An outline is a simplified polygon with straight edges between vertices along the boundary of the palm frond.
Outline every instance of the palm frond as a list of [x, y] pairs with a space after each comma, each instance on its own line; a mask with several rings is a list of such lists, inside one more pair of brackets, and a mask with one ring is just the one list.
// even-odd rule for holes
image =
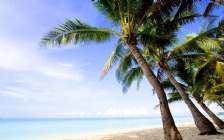
[[154, 10], [151, 10], [153, 6], [154, 8], [156, 4], [155, 4], [153, 0], [140, 0], [139, 8], [137, 8], [133, 18], [133, 22], [132, 20], [133, 25], [138, 25], [139, 27], [141, 26], [139, 22], [143, 22], [143, 21], [149, 14], [149, 13], [153, 11]]
[[185, 53], [187, 54], [178, 55], [177, 54], [174, 58], [178, 60], [183, 59], [181, 60], [187, 61], [191, 63], [198, 61], [197, 63], [201, 63], [207, 60], [205, 59], [207, 58], [211, 55], [208, 53], [188, 53], [190, 54]]
[[[99, 12], [106, 16], [109, 21], [114, 24], [118, 24], [124, 20], [120, 14], [121, 14], [121, 11], [120, 10], [124, 8], [121, 8], [121, 5], [124, 5], [120, 2], [122, 1], [116, 1], [116, 2], [113, 0], [99, 0], [99, 1], [94, 3], [94, 5]], [[123, 2], [125, 2], [124, 0]]]
[[221, 44], [220, 45], [219, 41], [215, 40], [216, 39], [208, 38], [207, 37], [203, 39], [203, 41], [198, 42], [199, 47], [207, 53], [217, 51], [221, 49], [222, 49]]
[[193, 97], [197, 100], [201, 100], [202, 97], [203, 99], [206, 83], [207, 85], [207, 81], [203, 80], [200, 80], [200, 81], [197, 79], [194, 80], [197, 82], [194, 83], [192, 87], [192, 92], [191, 90]]
[[194, 22], [197, 17], [198, 19], [201, 15], [196, 14], [188, 12], [184, 12], [180, 14], [179, 17], [176, 17], [172, 19], [172, 16], [171, 19], [169, 18], [165, 21], [164, 22], [164, 23], [158, 25], [160, 34], [162, 31], [165, 34], [172, 32], [177, 32], [180, 28], [181, 26]]
[[182, 13], [188, 11], [186, 12], [191, 12], [194, 4], [194, 0], [183, 0], [181, 4], [177, 10], [177, 11], [173, 17], [175, 18], [180, 17], [180, 16]]
[[123, 45], [123, 41], [120, 39], [118, 42], [117, 46], [115, 48], [106, 62], [102, 72], [101, 75], [101, 79], [103, 79], [107, 73], [112, 67], [113, 66], [118, 62], [116, 61], [119, 61], [122, 57], [125, 50], [124, 49], [122, 45]]
[[[170, 92], [170, 91], [173, 92], [178, 92], [174, 85], [167, 79], [166, 79], [161, 82], [161, 83], [165, 91]], [[182, 82], [183, 83], [179, 82], [178, 83], [183, 89], [187, 94], [190, 90], [189, 89], [189, 85], [187, 85]]]
[[133, 60], [134, 60], [133, 56], [130, 52], [130, 51], [126, 53], [125, 52], [124, 58], [123, 56], [119, 63], [119, 65], [116, 71], [116, 76], [118, 80], [118, 81], [122, 81], [121, 80], [124, 74], [125, 73], [130, 69], [133, 67]]
[[224, 91], [224, 82], [223, 84], [219, 84], [215, 86], [214, 86], [205, 92], [208, 93], [212, 94], [216, 94], [219, 93], [217, 94], [222, 93], [223, 95]]
[[168, 103], [172, 103], [176, 102], [183, 101], [183, 100], [179, 93], [177, 92], [170, 92], [172, 93], [168, 93]]
[[143, 71], [140, 71], [138, 75], [137, 82], [137, 91], [140, 87], [140, 84], [142, 80], [144, 75]]
[[173, 85], [168, 79], [161, 81], [162, 87], [163, 85], [164, 90], [169, 91], [176, 92], [177, 91], [175, 87]]
[[126, 72], [125, 75], [121, 76], [123, 77], [122, 80], [122, 89], [123, 93], [125, 93], [129, 90], [128, 89], [135, 80], [136, 80], [138, 81], [137, 88], [139, 88], [139, 81], [140, 83], [143, 77], [143, 72], [140, 67], [136, 67], [138, 68], [133, 68]]
[[209, 59], [207, 59], [207, 61], [205, 63], [201, 64], [201, 65], [198, 69], [195, 75], [196, 82], [203, 80], [209, 73], [214, 73], [216, 68], [216, 62], [218, 61], [222, 62], [223, 60], [221, 58], [217, 57], [213, 57]]
[[193, 0], [184, 1], [182, 0], [163, 0], [155, 1], [153, 4], [151, 0], [150, 1], [149, 3], [147, 0], [143, 0], [141, 1], [146, 2], [142, 4], [144, 4], [147, 2], [148, 2], [150, 6], [146, 7], [145, 5], [144, 10], [139, 11], [137, 15], [141, 15], [138, 21], [141, 21], [137, 23], [138, 26], [136, 27], [140, 27], [144, 22], [144, 24], [151, 23], [155, 25], [155, 24], [159, 24], [164, 23], [164, 18], [165, 18], [171, 15], [172, 11], [173, 13], [178, 6], [179, 8], [181, 4], [182, 5], [181, 9], [184, 11], [190, 11], [191, 8], [193, 4]]
[[[211, 49], [217, 49], [217, 48], [221, 49], [220, 45], [217, 41], [213, 40], [212, 39], [207, 37], [208, 36], [212, 34], [217, 31], [220, 27], [216, 27], [206, 32], [200, 34], [196, 36], [189, 36], [187, 41], [177, 46], [170, 51], [169, 56], [170, 57], [177, 55], [179, 55], [191, 52], [204, 52], [207, 50], [204, 48]], [[203, 44], [209, 44], [207, 47]]]
[[117, 35], [121, 37], [122, 39], [122, 36], [118, 33], [114, 31], [104, 28], [99, 28], [93, 27], [80, 21], [76, 19], [77, 20], [71, 21], [73, 20], [68, 20], [64, 23], [66, 24], [61, 24], [57, 27], [45, 34], [41, 41], [41, 44], [44, 46], [58, 47], [61, 45], [66, 45], [70, 43], [75, 43], [73, 44], [80, 43], [99, 42], [103, 42], [108, 41], [111, 37], [113, 35]]
[[167, 46], [171, 44], [172, 44], [172, 42], [176, 39], [175, 36], [176, 38], [175, 34], [161, 35], [159, 35], [152, 31], [151, 32], [147, 30], [145, 30], [138, 35], [140, 35], [139, 39], [141, 44], [146, 47], [149, 46]]
[[209, 19], [205, 22], [202, 24], [201, 28], [203, 31], [204, 32], [211, 30], [213, 28], [215, 28], [215, 22], [217, 18], [213, 18]]
[[190, 61], [186, 61], [182, 59], [176, 59], [176, 61], [175, 65], [172, 66], [172, 69], [176, 76], [184, 83], [188, 86], [188, 87], [185, 87], [183, 83], [182, 86], [182, 88], [186, 90], [187, 92], [187, 88], [189, 88], [190, 85], [191, 87], [194, 83], [194, 68], [192, 64], [190, 63], [188, 62]]

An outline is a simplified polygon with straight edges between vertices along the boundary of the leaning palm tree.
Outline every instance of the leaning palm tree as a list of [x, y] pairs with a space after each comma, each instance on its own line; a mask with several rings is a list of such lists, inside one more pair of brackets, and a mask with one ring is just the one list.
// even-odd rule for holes
[[[215, 102], [221, 107], [224, 109], [223, 101], [224, 99], [224, 95], [222, 91], [219, 91], [223, 89], [222, 83], [224, 83], [224, 62], [222, 61], [224, 54], [224, 33], [223, 35], [224, 30], [222, 27], [214, 36], [217, 41], [219, 41], [221, 49], [215, 50], [211, 50], [210, 54], [214, 57], [214, 56], [220, 59], [215, 62], [214, 62], [212, 66], [213, 70], [212, 72], [215, 71], [218, 75], [220, 77], [219, 80], [214, 80], [213, 84], [209, 84], [214, 86], [207, 91], [212, 91], [210, 92], [206, 92], [205, 96], [204, 98], [209, 101], [211, 102]], [[224, 24], [224, 20], [222, 19], [219, 24]]]
[[[199, 41], [201, 49], [206, 53], [212, 54], [212, 58], [208, 59], [206, 59], [206, 63], [203, 63], [203, 69], [202, 67], [198, 68], [198, 74], [197, 74], [195, 82], [191, 72], [196, 68], [191, 66], [187, 67], [189, 65], [184, 65], [184, 61], [182, 61], [178, 63], [180, 71], [178, 77], [184, 79], [189, 83], [186, 84], [190, 85], [191, 83], [191, 87], [187, 87], [188, 90], [193, 89], [194, 89], [191, 93], [198, 103], [209, 115], [219, 127], [219, 128], [223, 129], [224, 128], [224, 124], [222, 120], [220, 119], [204, 104], [202, 96], [202, 92], [203, 90], [205, 95], [209, 95], [207, 94], [213, 92], [212, 94], [214, 95], [214, 91], [218, 89], [217, 93], [218, 92], [222, 92], [223, 89], [219, 88], [224, 86], [222, 84], [214, 86], [208, 90], [209, 89], [204, 90], [202, 85], [211, 85], [208, 80], [205, 81], [204, 79], [209, 79], [208, 77], [209, 73], [208, 70], [214, 73], [215, 69], [211, 67], [212, 65], [207, 65], [210, 64], [214, 64], [217, 62], [223, 61], [221, 56], [219, 54], [223, 51], [222, 47], [223, 49], [222, 43], [221, 45], [219, 41], [222, 37], [218, 35], [220, 31], [223, 32], [223, 26], [224, 28], [223, 20], [220, 21], [219, 25], [215, 28], [210, 29], [212, 25], [212, 23], [216, 20], [211, 20], [206, 26], [208, 30], [204, 29], [204, 32], [202, 29], [200, 32], [197, 36], [193, 37], [188, 36], [188, 40], [189, 38], [191, 40], [187, 43], [194, 41], [193, 42], [197, 41], [197, 39], [197, 38], [201, 38], [198, 41]], [[175, 91], [174, 93], [179, 93], [182, 98], [180, 91], [177, 89], [178, 92]], [[197, 79], [200, 79], [200, 82], [197, 82]], [[178, 66], [176, 66], [174, 69], [178, 68]], [[214, 81], [214, 78], [211, 80]], [[204, 71], [203, 73], [200, 71]], [[184, 57], [180, 58], [183, 59]], [[198, 63], [199, 64], [203, 62]], [[181, 85], [180, 83], [179, 86]]]
[[[194, 68], [196, 67], [192, 64], [186, 61], [179, 59], [174, 68], [176, 74], [182, 82], [180, 84], [185, 91], [189, 97], [191, 97], [197, 101], [197, 102], [202, 108], [210, 117], [214, 122], [220, 129], [224, 129], [224, 122], [219, 118], [207, 107], [205, 103], [206, 99], [205, 95], [208, 94], [215, 94], [215, 92], [213, 91], [219, 92], [223, 92], [224, 88], [221, 88], [217, 89], [217, 87], [223, 87], [223, 84], [215, 85], [214, 86], [214, 82], [218, 80], [217, 76], [214, 72], [214, 65], [218, 59], [220, 62], [220, 58], [210, 58], [208, 59], [204, 59], [208, 61], [201, 64], [202, 65], [198, 68]], [[174, 88], [172, 84], [171, 84], [166, 79], [163, 83], [164, 88], [171, 90], [172, 92], [169, 93], [169, 103], [172, 103], [177, 101], [181, 101], [183, 100], [180, 95], [178, 91]]]
[[[181, 57], [197, 57], [198, 54], [185, 54], [191, 51], [204, 52], [204, 48], [202, 44], [206, 43], [210, 45], [213, 49], [219, 47], [219, 43], [216, 42], [207, 36], [216, 32], [219, 28], [224, 27], [220, 25], [220, 27], [214, 28], [204, 33], [202, 33], [198, 36], [196, 36], [191, 40], [173, 48], [174, 49], [166, 50], [166, 44], [171, 41], [167, 37], [167, 36], [172, 38], [172, 35], [168, 36], [169, 35], [158, 35], [155, 32], [151, 31], [147, 34], [142, 34], [142, 41], [144, 46], [143, 55], [152, 68], [155, 65], [159, 67], [159, 77], [161, 77], [161, 72], [165, 74], [178, 91], [185, 102], [188, 106], [194, 118], [196, 126], [197, 126], [201, 134], [210, 134], [217, 133], [213, 125], [196, 107], [193, 103], [188, 97], [184, 90], [172, 74], [172, 70], [169, 63], [172, 63], [176, 58]], [[130, 51], [126, 50], [123, 52], [123, 56], [119, 53], [120, 62], [119, 66], [117, 70], [117, 78], [122, 82], [123, 86], [123, 91], [126, 92], [128, 87], [130, 87], [131, 83], [136, 79], [139, 87], [139, 83], [143, 77], [143, 72], [142, 72]], [[187, 20], [186, 18], [182, 17], [182, 19], [178, 16], [171, 17], [173, 20], [168, 20], [168, 23], [164, 25], [170, 25], [175, 22], [175, 20], [178, 20], [180, 24], [182, 20]], [[117, 59], [113, 52], [106, 66]], [[159, 28], [161, 34], [162, 24]], [[170, 29], [172, 28], [165, 26]], [[186, 16], [186, 12], [185, 14], [184, 16]], [[187, 17], [189, 18], [189, 14]], [[115, 51], [116, 53], [116, 48]]]
[[[201, 120], [208, 123], [208, 124], [212, 124], [211, 123], [196, 107], [193, 103], [188, 97], [181, 85], [175, 78], [172, 73], [172, 69], [167, 61], [171, 59], [169, 58], [173, 58], [178, 57], [178, 55], [186, 53], [186, 50], [189, 50], [189, 44], [191, 45], [190, 47], [196, 50], [197, 48], [201, 48], [196, 52], [206, 51], [203, 45], [197, 46], [193, 44], [197, 43], [198, 39], [204, 44], [206, 44], [206, 42], [210, 41], [213, 43], [211, 44], [210, 42], [207, 44], [212, 45], [213, 45], [212, 49], [218, 45], [220, 44], [214, 41], [210, 38], [209, 37], [213, 35], [219, 31], [219, 29], [223, 28], [224, 26], [223, 24], [219, 24], [219, 26], [215, 28], [211, 29], [206, 32], [199, 34], [200, 35], [196, 37], [191, 40], [185, 44], [186, 43], [179, 45], [181, 46], [177, 46], [164, 55], [163, 51], [161, 54], [163, 54], [162, 57], [159, 62], [160, 68], [162, 69], [169, 80], [174, 86], [177, 90], [180, 95], [189, 108], [194, 118], [197, 127], [197, 122]], [[223, 128], [223, 124], [219, 125], [222, 129]], [[199, 129], [200, 131], [200, 127], [198, 127]], [[185, 52], [183, 51], [184, 49], [185, 51]], [[165, 63], [164, 61], [165, 59]]]
[[[142, 33], [146, 32], [146, 30], [141, 30], [143, 26], [149, 23], [158, 24], [162, 21], [162, 18], [168, 16], [173, 8], [180, 5], [183, 2], [180, 0], [163, 0], [157, 1], [151, 0], [145, 1], [147, 0], [100, 0], [94, 3], [99, 12], [104, 14], [108, 19], [111, 22], [121, 28], [121, 32], [114, 31], [110, 29], [93, 27], [78, 20], [67, 20], [65, 24], [62, 24], [47, 33], [42, 39], [42, 44], [46, 46], [59, 47], [57, 46], [66, 45], [70, 43], [79, 43], [100, 42], [104, 42], [109, 40], [112, 36], [116, 36], [123, 41], [126, 46], [130, 49], [138, 64], [141, 68], [149, 82], [153, 87], [156, 92], [160, 102], [160, 106], [164, 132], [165, 139], [170, 140], [181, 140], [182, 138], [174, 123], [174, 121], [170, 111], [165, 93], [160, 83], [144, 58], [138, 48], [139, 43], [138, 40]], [[153, 28], [149, 26], [148, 29]]]
[[[209, 133], [204, 133], [202, 132], [203, 128], [200, 123], [201, 121], [208, 126], [212, 127], [208, 129], [214, 129], [214, 127], [210, 121], [202, 114], [188, 97], [186, 93], [179, 82], [178, 82], [173, 74], [172, 69], [167, 61], [173, 61], [169, 58], [178, 57], [174, 54], [172, 54], [172, 49], [169, 54], [167, 58], [166, 56], [167, 56], [165, 52], [165, 58], [164, 56], [164, 52], [161, 51], [163, 50], [157, 50], [161, 52], [160, 53], [159, 58], [157, 57], [158, 64], [160, 68], [165, 75], [174, 86], [177, 90], [180, 95], [190, 110], [191, 113], [194, 119], [195, 123], [197, 127], [201, 133], [199, 134], [207, 134]], [[210, 134], [217, 133], [215, 129], [214, 131], [209, 132]]]

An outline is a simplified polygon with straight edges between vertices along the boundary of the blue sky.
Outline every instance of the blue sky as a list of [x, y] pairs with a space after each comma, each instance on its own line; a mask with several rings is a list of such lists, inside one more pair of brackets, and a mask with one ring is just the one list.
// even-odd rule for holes
[[[0, 117], [93, 117], [108, 117], [131, 116], [160, 116], [160, 109], [154, 110], [154, 106], [158, 104], [157, 97], [152, 95], [152, 89], [146, 80], [143, 81], [140, 90], [137, 91], [135, 85], [130, 89], [128, 93], [124, 95], [120, 85], [116, 82], [114, 70], [111, 70], [103, 80], [100, 80], [100, 75], [106, 61], [114, 47], [115, 41], [102, 44], [72, 45], [67, 47], [54, 49], [40, 49], [40, 40], [44, 34], [49, 30], [68, 19], [78, 19], [91, 25], [98, 26], [108, 26], [109, 24], [103, 16], [98, 14], [89, 0], [84, 1], [76, 0], [65, 0], [61, 1], [49, 0], [0, 0], [0, 56]], [[171, 105], [172, 112], [175, 116], [190, 115], [187, 107], [182, 102]], [[221, 110], [215, 105], [210, 106], [217, 112]]]

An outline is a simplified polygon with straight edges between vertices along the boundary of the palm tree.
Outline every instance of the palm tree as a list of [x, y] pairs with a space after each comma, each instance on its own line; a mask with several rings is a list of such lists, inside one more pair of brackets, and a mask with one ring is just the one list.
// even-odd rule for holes
[[[180, 59], [178, 61], [174, 68], [176, 72], [175, 72], [181, 81], [181, 83], [180, 84], [185, 91], [188, 95], [190, 97], [194, 98], [197, 102], [207, 114], [211, 117], [214, 122], [220, 129], [224, 129], [224, 122], [220, 119], [208, 108], [204, 102], [205, 102], [205, 95], [210, 93], [215, 94], [214, 92], [217, 86], [222, 86], [223, 88], [223, 84], [215, 85], [214, 87], [214, 81], [217, 81], [217, 77], [216, 73], [214, 76], [214, 65], [218, 59], [220, 62], [220, 59], [216, 58], [217, 59], [211, 58], [213, 59], [207, 59], [207, 61], [203, 63], [201, 67], [196, 70], [195, 66], [190, 63]], [[173, 91], [168, 94], [169, 96], [169, 103], [173, 103], [173, 102], [182, 100], [181, 96], [180, 95], [176, 89], [166, 80], [163, 85], [165, 88], [170, 89]], [[224, 92], [222, 91], [224, 90], [219, 88], [219, 92]], [[205, 82], [204, 78], [205, 79], [207, 80]]]
[[[198, 103], [213, 120], [220, 129], [224, 129], [224, 122], [220, 119], [203, 103], [206, 98], [205, 94], [206, 95], [215, 95], [215, 93], [222, 93], [224, 89], [224, 84], [222, 84], [223, 82], [216, 83], [221, 80], [216, 80], [214, 79], [218, 76], [214, 76], [214, 72], [218, 65], [219, 67], [221, 62], [223, 62], [222, 56], [221, 56], [223, 52], [223, 45], [219, 42], [222, 40], [222, 36], [219, 35], [221, 30], [222, 33], [223, 31], [223, 20], [220, 21], [219, 25], [215, 28], [211, 28], [211, 27], [215, 20], [211, 20], [210, 22], [207, 22], [207, 29], [201, 30], [199, 34], [193, 37], [191, 36], [186, 37], [190, 40], [188, 43], [193, 41], [193, 42], [198, 40], [200, 42], [198, 42], [200, 46], [204, 52], [209, 54], [209, 58], [205, 59], [203, 65], [199, 68], [197, 68], [196, 77], [194, 72], [196, 68], [188, 64], [185, 65], [186, 61], [183, 61], [183, 56], [177, 61], [179, 61], [175, 66], [173, 69], [180, 69], [177, 73], [179, 78], [187, 84], [188, 86], [181, 89], [184, 89], [193, 95], [193, 97]], [[181, 91], [177, 90], [172, 93], [173, 94], [175, 98], [174, 99], [178, 97], [177, 94]], [[222, 69], [218, 72], [221, 73], [219, 76], [222, 80]], [[201, 65], [202, 61], [197, 62], [197, 63]], [[209, 74], [212, 74], [213, 77], [211, 78]], [[196, 62], [194, 58], [190, 58]], [[207, 55], [203, 55], [203, 57], [205, 56]], [[172, 100], [169, 101], [173, 101], [173, 98]], [[209, 29], [211, 30], [206, 30]], [[196, 56], [199, 57], [201, 56]], [[203, 80], [206, 79], [208, 80]]]
[[162, 0], [158, 1], [148, 0], [100, 0], [94, 3], [99, 12], [103, 13], [107, 17], [109, 21], [121, 28], [121, 32], [114, 31], [110, 29], [93, 27], [78, 20], [67, 20], [65, 24], [62, 24], [47, 33], [42, 39], [42, 44], [46, 46], [59, 47], [57, 46], [66, 45], [70, 43], [88, 43], [93, 41], [96, 42], [103, 42], [108, 41], [111, 37], [115, 35], [127, 45], [136, 60], [138, 64], [141, 68], [149, 82], [152, 85], [156, 92], [160, 102], [160, 107], [164, 131], [164, 135], [165, 139], [170, 140], [181, 140], [182, 138], [174, 123], [174, 121], [169, 109], [167, 99], [164, 91], [159, 81], [156, 77], [153, 72], [150, 68], [147, 62], [142, 55], [138, 48], [139, 43], [138, 41], [140, 34], [145, 32], [145, 30], [141, 30], [142, 27], [148, 23], [154, 23], [155, 25], [161, 22], [162, 18], [169, 15], [171, 10], [183, 2], [180, 0]]
[[[218, 32], [219, 29], [223, 28], [223, 24], [221, 24], [216, 28], [214, 28], [204, 33], [198, 34], [200, 35], [193, 39], [188, 42], [174, 48], [166, 54], [164, 55], [162, 55], [162, 59], [160, 59], [159, 64], [160, 68], [162, 69], [169, 80], [174, 86], [177, 90], [180, 95], [189, 108], [194, 118], [196, 126], [197, 126], [200, 131], [201, 131], [200, 123], [197, 123], [202, 121], [204, 123], [210, 126], [211, 127], [210, 129], [214, 128], [214, 127], [210, 121], [199, 111], [193, 103], [188, 97], [181, 85], [175, 78], [172, 73], [172, 69], [167, 62], [168, 61], [172, 58], [178, 57], [179, 54], [183, 52], [183, 50], [188, 50], [189, 44], [190, 42], [190, 45], [193, 45], [194, 41], [195, 41], [199, 38], [202, 43], [207, 43], [205, 42], [211, 41], [211, 39], [207, 37], [203, 38], [200, 37], [205, 35], [208, 36]], [[199, 48], [203, 50], [205, 48], [200, 48], [203, 46], [198, 46], [197, 48]], [[196, 46], [190, 46], [191, 48], [196, 49], [196, 48]], [[204, 108], [205, 110], [205, 106], [201, 103], [200, 105], [204, 107]], [[218, 125], [222, 128], [223, 127], [222, 125], [224, 124]], [[212, 43], [219, 44], [217, 43], [213, 41]], [[164, 54], [163, 49], [161, 54]], [[210, 132], [213, 133], [217, 133], [215, 130], [214, 132]], [[202, 132], [201, 132], [201, 134], [206, 134]], [[210, 42], [209, 44], [211, 44]], [[197, 51], [199, 51], [198, 49]], [[165, 55], [165, 59], [164, 58]]]
[[[213, 80], [213, 87], [209, 89], [212, 89], [207, 91], [211, 91], [206, 93], [204, 98], [210, 102], [215, 102], [221, 107], [224, 109], [223, 101], [224, 99], [223, 88], [222, 84], [224, 83], [224, 64], [222, 60], [224, 55], [224, 40], [223, 33], [224, 29], [222, 28], [215, 34], [213, 34], [213, 38], [217, 41], [218, 41], [221, 48], [217, 50], [211, 50], [210, 53], [212, 57], [216, 56], [218, 60], [217, 61], [213, 63], [213, 70], [210, 72], [214, 72], [215, 71], [220, 78], [218, 79], [220, 80]], [[219, 26], [220, 25], [224, 24], [224, 19], [223, 19], [219, 22]]]
[[[151, 66], [157, 64], [159, 67], [159, 73], [164, 72], [165, 74], [178, 91], [185, 102], [188, 106], [194, 118], [196, 125], [200, 131], [201, 134], [210, 134], [217, 133], [212, 123], [200, 112], [189, 98], [181, 86], [177, 81], [173, 75], [172, 70], [168, 62], [173, 61], [178, 57], [196, 57], [198, 54], [190, 54], [192, 55], [184, 54], [197, 49], [198, 52], [203, 52], [204, 48], [202, 44], [206, 43], [212, 45], [212, 48], [216, 48], [218, 44], [211, 39], [205, 36], [207, 36], [214, 33], [220, 28], [224, 26], [220, 24], [220, 27], [214, 28], [204, 33], [202, 33], [198, 36], [192, 39], [186, 43], [184, 43], [170, 50], [165, 50], [167, 42], [170, 42], [169, 38], [165, 38], [164, 35], [157, 36], [155, 32], [149, 31], [152, 33], [151, 35], [147, 34], [146, 35], [142, 34], [142, 41], [145, 47], [143, 51], [143, 54], [151, 65]], [[123, 91], [126, 92], [128, 87], [130, 87], [131, 83], [136, 79], [139, 81], [137, 83], [139, 87], [139, 83], [143, 77], [143, 73], [138, 66], [138, 64], [133, 57], [129, 50], [125, 50], [127, 51], [123, 51], [123, 57], [121, 53], [119, 54], [120, 62], [119, 66], [117, 70], [117, 76], [118, 80], [122, 81], [123, 87]], [[173, 20], [168, 20], [168, 23], [165, 22], [165, 25], [171, 25], [176, 19], [180, 24], [181, 22], [179, 15], [176, 17], [172, 17]], [[115, 57], [113, 52], [106, 66], [108, 66], [111, 62], [116, 60], [119, 57]], [[153, 39], [150, 39], [149, 36], [154, 37]], [[182, 17], [184, 21], [187, 18]], [[159, 27], [160, 31], [163, 26], [162, 26]], [[105, 66], [104, 73], [107, 68]], [[167, 26], [165, 26], [169, 29], [172, 29]], [[145, 39], [147, 35], [148, 39]], [[161, 77], [161, 74], [157, 75]], [[189, 15], [186, 17], [189, 18]], [[186, 12], [185, 14], [184, 16], [186, 16]], [[169, 36], [172, 37], [172, 35]], [[116, 48], [115, 51], [116, 53]]]

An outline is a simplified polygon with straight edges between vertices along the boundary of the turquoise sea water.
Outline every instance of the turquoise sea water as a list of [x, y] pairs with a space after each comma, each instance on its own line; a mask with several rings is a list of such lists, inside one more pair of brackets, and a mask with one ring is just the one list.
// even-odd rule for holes
[[[70, 135], [74, 135], [100, 132], [126, 129], [146, 127], [149, 126], [158, 126], [162, 125], [161, 118], [157, 117], [151, 118], [92, 118], [70, 119], [38, 119], [0, 119], [0, 140], [29, 140], [33, 138], [44, 137], [50, 137]], [[174, 117], [176, 123], [191, 122], [193, 121], [192, 117]]]

